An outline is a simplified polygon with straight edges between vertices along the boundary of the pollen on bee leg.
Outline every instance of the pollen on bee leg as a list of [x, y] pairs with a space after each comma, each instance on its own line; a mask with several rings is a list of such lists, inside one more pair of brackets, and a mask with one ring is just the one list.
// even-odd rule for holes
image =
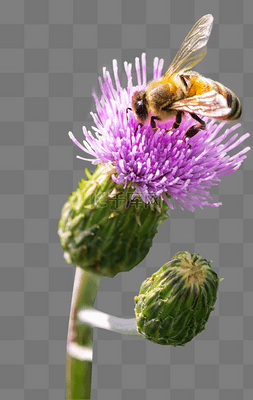
[[168, 129], [164, 129], [166, 133], [172, 131], [173, 129], [173, 127], [172, 127]]

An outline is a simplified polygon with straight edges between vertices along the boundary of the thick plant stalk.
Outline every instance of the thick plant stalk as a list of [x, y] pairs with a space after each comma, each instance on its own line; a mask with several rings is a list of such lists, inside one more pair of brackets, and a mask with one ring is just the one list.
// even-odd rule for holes
[[84, 270], [77, 266], [75, 276], [70, 314], [69, 323], [67, 343], [66, 366], [66, 390], [65, 399], [90, 399], [91, 387], [93, 343], [93, 335], [92, 328], [88, 325], [78, 323], [77, 315], [80, 310], [84, 308], [93, 306], [101, 276]]

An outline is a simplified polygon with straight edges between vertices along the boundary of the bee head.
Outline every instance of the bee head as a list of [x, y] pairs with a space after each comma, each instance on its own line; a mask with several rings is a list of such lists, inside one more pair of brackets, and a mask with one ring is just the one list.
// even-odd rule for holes
[[146, 97], [146, 92], [144, 91], [138, 91], [134, 93], [132, 99], [132, 108], [137, 118], [140, 123], [144, 123], [148, 117], [148, 109], [147, 107], [148, 105]]

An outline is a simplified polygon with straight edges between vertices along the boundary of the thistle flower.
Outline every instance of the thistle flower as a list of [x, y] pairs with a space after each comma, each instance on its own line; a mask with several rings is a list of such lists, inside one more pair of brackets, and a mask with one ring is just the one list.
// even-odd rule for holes
[[[184, 138], [187, 128], [193, 124], [190, 117], [186, 116], [178, 129], [167, 132], [174, 121], [157, 123], [158, 130], [154, 131], [150, 126], [140, 126], [132, 111], [125, 112], [131, 105], [132, 96], [135, 91], [144, 89], [147, 83], [145, 54], [142, 54], [142, 64], [137, 57], [135, 63], [137, 78], [137, 85], [133, 86], [131, 71], [132, 65], [125, 62], [124, 65], [127, 78], [127, 88], [122, 88], [119, 80], [117, 61], [113, 60], [114, 84], [108, 71], [103, 68], [103, 79], [99, 78], [102, 95], [100, 99], [93, 93], [97, 113], [91, 113], [95, 124], [92, 133], [84, 127], [83, 132], [85, 137], [83, 144], [79, 143], [70, 131], [69, 136], [77, 146], [93, 158], [76, 157], [90, 161], [94, 164], [106, 164], [112, 172], [111, 178], [118, 184], [124, 184], [124, 188], [130, 183], [133, 190], [133, 198], [138, 194], [145, 203], [152, 203], [159, 197], [164, 200], [172, 209], [178, 205], [193, 212], [197, 204], [201, 209], [205, 205], [217, 207], [223, 203], [208, 202], [208, 198], [213, 200], [209, 192], [210, 186], [218, 184], [221, 176], [237, 170], [246, 157], [245, 153], [251, 148], [247, 147], [232, 156], [227, 153], [242, 143], [249, 135], [248, 133], [238, 138], [238, 133], [233, 133], [241, 124], [232, 125], [223, 134], [221, 131], [226, 122], [219, 123], [202, 117], [206, 124], [206, 130], [201, 131], [192, 138]], [[161, 76], [163, 65], [163, 59], [154, 58], [153, 79], [157, 79]]]

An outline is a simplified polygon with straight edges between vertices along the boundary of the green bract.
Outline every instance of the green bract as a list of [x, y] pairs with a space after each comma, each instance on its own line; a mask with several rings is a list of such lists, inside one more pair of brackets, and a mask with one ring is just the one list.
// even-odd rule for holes
[[131, 201], [133, 190], [129, 185], [123, 190], [123, 184], [119, 185], [111, 179], [111, 174], [105, 172], [104, 168], [100, 164], [92, 176], [86, 169], [86, 174], [89, 180], [81, 180], [78, 189], [69, 195], [69, 199], [63, 207], [58, 231], [64, 252], [64, 257], [68, 263], [72, 263], [86, 270], [92, 271], [101, 275], [112, 277], [119, 272], [130, 270], [141, 262], [151, 248], [153, 238], [157, 231], [157, 226], [162, 223], [169, 216], [165, 213], [169, 208], [164, 201], [147, 205], [137, 196]]
[[175, 254], [171, 261], [162, 266], [157, 272], [143, 282], [140, 289], [139, 295], [135, 297], [135, 309], [137, 328], [140, 334], [147, 339], [159, 344], [166, 345], [183, 346], [194, 338], [199, 333], [204, 330], [207, 321], [215, 303], [217, 298], [217, 292], [220, 280], [217, 275], [212, 269], [209, 262], [196, 253], [191, 254], [186, 251]]

